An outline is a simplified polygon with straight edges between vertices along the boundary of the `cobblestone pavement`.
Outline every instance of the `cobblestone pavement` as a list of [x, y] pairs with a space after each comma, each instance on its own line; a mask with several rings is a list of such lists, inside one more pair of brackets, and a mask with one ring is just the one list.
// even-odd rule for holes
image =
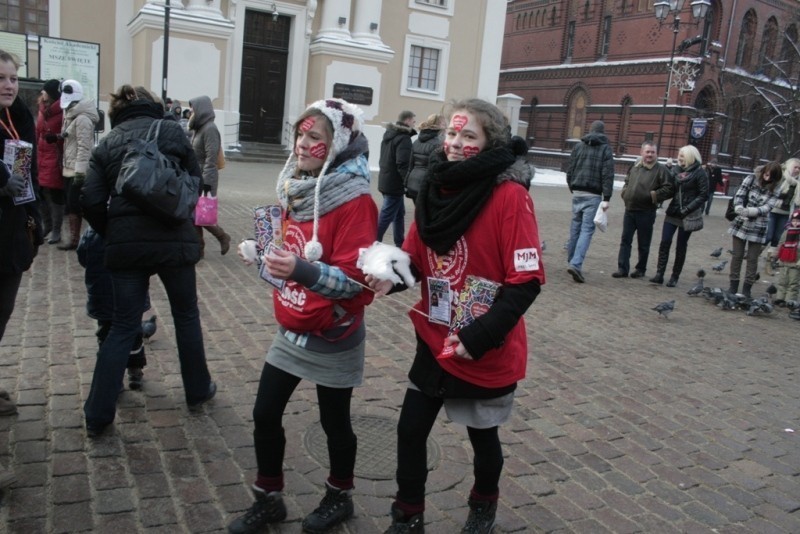
[[[568, 235], [570, 197], [565, 188], [533, 186], [548, 282], [526, 317], [530, 347], [527, 379], [520, 383], [514, 416], [500, 431], [506, 457], [498, 517], [499, 532], [721, 532], [800, 533], [800, 450], [797, 433], [800, 402], [797, 339], [799, 325], [782, 309], [769, 316], [747, 316], [741, 311], [723, 311], [701, 298], [686, 296], [698, 267], [707, 269], [707, 285], [727, 286], [727, 275], [712, 272], [711, 249], [729, 246], [723, 200], [717, 200], [703, 230], [692, 237], [685, 269], [677, 289], [655, 286], [643, 280], [613, 279], [623, 211], [617, 194], [612, 200], [609, 232], [595, 235], [584, 270], [587, 284], [575, 284], [567, 273], [563, 245]], [[149, 344], [144, 389], [122, 393], [113, 432], [95, 441], [86, 439], [81, 406], [88, 393], [96, 350], [93, 322], [86, 316], [83, 272], [74, 254], [43, 246], [32, 270], [24, 277], [16, 309], [0, 348], [0, 386], [10, 391], [19, 406], [19, 415], [0, 418], [0, 462], [14, 469], [18, 479], [0, 502], [0, 529], [12, 533], [61, 532], [218, 532], [252, 500], [247, 490], [255, 475], [251, 412], [264, 355], [276, 329], [267, 286], [232, 253], [222, 258], [209, 240], [206, 259], [197, 266], [198, 285], [208, 362], [220, 391], [199, 413], [189, 413], [184, 402], [169, 310], [161, 284], [154, 278], [151, 293], [159, 330]], [[412, 355], [414, 335], [404, 308], [416, 295], [411, 291], [375, 302], [369, 309], [365, 384], [354, 392], [353, 413], [361, 420], [389, 420], [388, 432], [361, 427], [359, 468], [367, 474], [356, 479], [356, 515], [339, 532], [379, 533], [389, 525], [388, 510], [396, 486], [391, 478], [394, 449], [393, 423], [397, 418]], [[302, 382], [287, 410], [286, 498], [290, 516], [271, 532], [299, 533], [301, 518], [317, 505], [327, 471], [313, 450], [319, 424], [314, 387]], [[426, 520], [428, 533], [458, 532], [466, 517], [466, 499], [471, 486], [471, 451], [464, 429], [441, 418], [434, 430]], [[237, 239], [251, 234], [250, 207], [274, 201], [275, 166], [230, 162], [223, 175], [221, 223]], [[650, 308], [669, 298], [676, 301], [674, 313], [666, 320]], [[370, 460], [378, 476], [361, 467]], [[758, 295], [767, 288], [764, 280], [753, 290]], [[651, 248], [651, 271], [657, 246]]]

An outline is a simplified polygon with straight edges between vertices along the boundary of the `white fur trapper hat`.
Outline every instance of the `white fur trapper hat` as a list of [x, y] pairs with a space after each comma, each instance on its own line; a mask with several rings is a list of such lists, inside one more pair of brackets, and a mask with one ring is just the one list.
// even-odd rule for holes
[[[363, 126], [362, 116], [363, 112], [360, 108], [341, 99], [331, 98], [329, 99], [319, 100], [311, 104], [308, 109], [316, 109], [325, 115], [331, 123], [333, 128], [333, 135], [332, 146], [320, 171], [315, 190], [313, 232], [312, 239], [306, 244], [304, 251], [307, 261], [318, 261], [322, 256], [322, 247], [318, 240], [319, 198], [321, 179], [326, 173], [329, 166], [360, 133]], [[294, 154], [290, 157], [295, 158]]]

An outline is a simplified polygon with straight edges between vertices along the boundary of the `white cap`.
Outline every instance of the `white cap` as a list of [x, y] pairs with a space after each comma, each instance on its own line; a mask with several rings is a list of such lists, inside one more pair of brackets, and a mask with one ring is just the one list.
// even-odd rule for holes
[[80, 83], [74, 80], [64, 80], [61, 85], [60, 108], [65, 109], [71, 104], [69, 103], [80, 101], [83, 97], [83, 89]]

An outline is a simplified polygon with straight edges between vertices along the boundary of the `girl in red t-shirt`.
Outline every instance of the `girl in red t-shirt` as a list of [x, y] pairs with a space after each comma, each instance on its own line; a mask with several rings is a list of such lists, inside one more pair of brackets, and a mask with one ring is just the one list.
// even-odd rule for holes
[[[516, 383], [526, 375], [527, 343], [523, 315], [537, 296], [545, 279], [534, 207], [528, 191], [532, 174], [524, 157], [528, 147], [521, 138], [512, 138], [506, 118], [496, 106], [477, 98], [452, 104], [442, 149], [432, 155], [427, 178], [422, 184], [416, 203], [415, 218], [403, 246], [421, 283], [422, 297], [410, 315], [417, 335], [417, 348], [398, 425], [398, 491], [392, 507], [393, 524], [387, 532], [423, 532], [427, 470], [426, 441], [442, 405], [451, 420], [466, 426], [474, 452], [475, 481], [468, 500], [467, 531], [488, 532], [494, 526], [503, 456], [497, 428], [510, 417]], [[366, 277], [378, 297], [394, 289], [392, 283]]]

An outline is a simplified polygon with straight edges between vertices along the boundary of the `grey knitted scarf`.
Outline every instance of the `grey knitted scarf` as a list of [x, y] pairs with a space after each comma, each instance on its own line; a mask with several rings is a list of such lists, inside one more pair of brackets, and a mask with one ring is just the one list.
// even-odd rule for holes
[[364, 194], [370, 194], [370, 184], [368, 164], [365, 157], [358, 157], [334, 169], [323, 176], [316, 178], [312, 176], [295, 176], [297, 162], [295, 158], [290, 159], [282, 171], [277, 184], [277, 193], [281, 206], [289, 212], [295, 220], [302, 222], [314, 220], [314, 212], [315, 190], [317, 184], [317, 180], [321, 180], [319, 195], [319, 216], [323, 215], [353, 199]]

